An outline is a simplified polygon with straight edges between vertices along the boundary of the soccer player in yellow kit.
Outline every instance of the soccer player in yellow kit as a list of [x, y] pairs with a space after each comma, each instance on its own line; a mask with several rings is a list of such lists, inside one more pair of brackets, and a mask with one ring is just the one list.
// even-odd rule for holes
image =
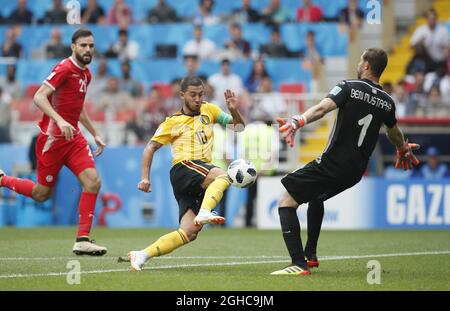
[[142, 162], [142, 176], [137, 189], [146, 192], [152, 191], [149, 176], [153, 155], [162, 145], [172, 143], [173, 166], [170, 172], [170, 177], [174, 194], [179, 206], [179, 220], [180, 224], [178, 229], [163, 236], [143, 250], [129, 252], [127, 257], [131, 264], [132, 270], [139, 271], [149, 258], [165, 255], [182, 246], [196, 239], [198, 233], [202, 228], [204, 224], [223, 224], [225, 219], [211, 212], [220, 201], [224, 192], [230, 185], [230, 181], [225, 171], [211, 164], [211, 160], [213, 141], [213, 124], [218, 123], [224, 126], [230, 126], [235, 131], [242, 131], [245, 126], [243, 119], [236, 107], [237, 99], [233, 91], [227, 89], [224, 94], [230, 115], [224, 112], [217, 106], [203, 101], [204, 87], [202, 80], [197, 77], [187, 77], [182, 80], [180, 96], [185, 100], [181, 110], [165, 120], [159, 127], [144, 150]]

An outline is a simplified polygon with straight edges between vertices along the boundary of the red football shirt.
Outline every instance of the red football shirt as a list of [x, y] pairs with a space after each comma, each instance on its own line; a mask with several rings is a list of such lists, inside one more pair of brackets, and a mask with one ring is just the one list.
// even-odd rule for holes
[[[48, 98], [53, 108], [61, 117], [72, 125], [76, 129], [76, 133], [79, 133], [78, 123], [80, 114], [82, 110], [88, 86], [91, 80], [91, 74], [88, 67], [82, 68], [70, 57], [63, 60], [54, 67], [51, 73], [44, 82], [47, 85], [54, 90], [54, 93]], [[61, 136], [61, 133], [55, 121], [44, 114], [39, 124], [39, 127], [43, 133], [54, 136]]]

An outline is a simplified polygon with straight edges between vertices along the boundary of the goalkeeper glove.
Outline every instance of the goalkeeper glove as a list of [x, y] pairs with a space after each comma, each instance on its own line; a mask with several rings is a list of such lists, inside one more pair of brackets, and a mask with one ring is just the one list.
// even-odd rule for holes
[[298, 129], [302, 127], [306, 124], [306, 117], [302, 115], [294, 115], [292, 118], [286, 119], [281, 118], [277, 117], [276, 119], [279, 124], [279, 132], [280, 132], [283, 139], [290, 147], [293, 147], [294, 143], [295, 134]]
[[397, 157], [395, 165], [395, 168], [401, 168], [404, 170], [408, 170], [413, 168], [413, 166], [417, 166], [420, 162], [413, 153], [412, 151], [420, 148], [420, 145], [413, 143], [408, 143], [408, 139], [401, 148], [397, 148]]

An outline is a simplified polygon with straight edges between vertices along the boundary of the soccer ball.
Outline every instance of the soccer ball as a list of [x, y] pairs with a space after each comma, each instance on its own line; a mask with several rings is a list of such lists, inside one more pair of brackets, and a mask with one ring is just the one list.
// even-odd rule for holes
[[256, 181], [257, 175], [256, 169], [254, 165], [250, 161], [243, 159], [239, 159], [232, 162], [229, 166], [227, 171], [228, 175], [231, 180], [233, 185], [240, 188], [245, 188], [250, 186]]

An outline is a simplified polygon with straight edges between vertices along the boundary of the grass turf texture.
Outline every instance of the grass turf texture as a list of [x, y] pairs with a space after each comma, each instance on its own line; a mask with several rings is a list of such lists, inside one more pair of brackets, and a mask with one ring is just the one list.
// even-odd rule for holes
[[[270, 272], [284, 267], [290, 262], [280, 231], [261, 231], [253, 229], [230, 229], [214, 228], [203, 230], [196, 241], [166, 256], [149, 260], [142, 272], [130, 272], [128, 263], [117, 264], [117, 257], [125, 255], [129, 250], [142, 249], [169, 229], [115, 229], [95, 228], [94, 234], [99, 244], [108, 246], [108, 253], [103, 257], [77, 257], [71, 252], [76, 228], [50, 228], [28, 229], [6, 228], [0, 229], [0, 290], [192, 290], [218, 290], [222, 291], [245, 290], [450, 290], [450, 231], [322, 231], [318, 253], [321, 262], [319, 269], [314, 269], [312, 275], [304, 277], [292, 276], [269, 276]], [[367, 280], [367, 262], [372, 259], [379, 260], [382, 269], [380, 285], [368, 285]], [[69, 285], [66, 280], [68, 271], [67, 262], [74, 259], [79, 260], [81, 267], [81, 284]], [[440, 252], [445, 254], [376, 256], [390, 254], [403, 254], [421, 252]], [[346, 258], [354, 255], [358, 258]]]

